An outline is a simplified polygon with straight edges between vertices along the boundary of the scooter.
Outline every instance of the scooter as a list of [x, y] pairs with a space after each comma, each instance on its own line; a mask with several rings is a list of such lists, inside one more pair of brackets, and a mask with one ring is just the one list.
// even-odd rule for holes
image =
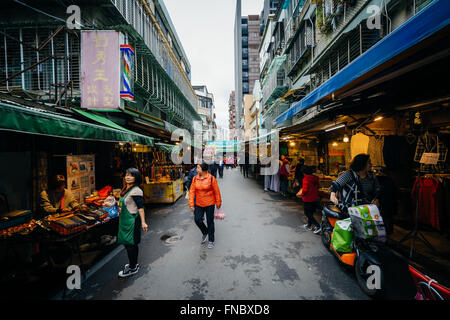
[[[323, 207], [321, 228], [322, 228], [321, 238], [324, 245], [338, 260], [346, 266], [354, 269], [358, 283], [362, 290], [369, 296], [373, 298], [382, 298], [384, 294], [385, 285], [383, 267], [383, 256], [387, 251], [385, 245], [381, 243], [377, 243], [371, 240], [367, 240], [354, 237], [351, 253], [341, 253], [335, 250], [332, 244], [332, 238], [334, 229], [336, 222], [350, 217], [343, 205], [328, 204]], [[380, 284], [374, 288], [368, 286], [368, 279], [372, 275], [370, 267], [372, 265], [377, 266], [379, 278]]]

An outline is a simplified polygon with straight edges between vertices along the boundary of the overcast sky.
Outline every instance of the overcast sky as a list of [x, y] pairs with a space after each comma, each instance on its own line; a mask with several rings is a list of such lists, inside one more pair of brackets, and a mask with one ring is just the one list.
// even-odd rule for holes
[[[181, 42], [191, 64], [193, 85], [206, 85], [209, 91], [214, 94], [218, 126], [228, 128], [228, 102], [229, 96], [234, 87], [234, 28], [236, 4], [236, 0], [163, 0], [166, 6]], [[242, 0], [242, 15], [260, 14], [263, 8], [264, 0]]]

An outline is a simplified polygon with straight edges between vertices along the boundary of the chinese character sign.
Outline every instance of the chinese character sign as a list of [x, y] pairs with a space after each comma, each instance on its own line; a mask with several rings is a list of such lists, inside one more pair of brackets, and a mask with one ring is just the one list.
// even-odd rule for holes
[[120, 59], [119, 32], [115, 31], [82, 31], [82, 99], [81, 103], [83, 108], [92, 109], [118, 109], [120, 106], [120, 91], [119, 87], [120, 79]]

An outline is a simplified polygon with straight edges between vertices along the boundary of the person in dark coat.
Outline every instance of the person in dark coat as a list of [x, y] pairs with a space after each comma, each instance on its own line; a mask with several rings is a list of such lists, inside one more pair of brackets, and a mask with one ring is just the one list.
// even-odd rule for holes
[[303, 170], [305, 169], [305, 161], [303, 158], [299, 158], [298, 163], [296, 166], [295, 173], [295, 180], [298, 184], [298, 185], [294, 190], [296, 194], [299, 192], [302, 187], [303, 180], [304, 176]]
[[189, 191], [192, 183], [193, 178], [197, 175], [197, 166], [195, 166], [189, 171], [188, 175], [188, 178], [186, 184], [187, 191]]
[[217, 165], [216, 161], [215, 159], [213, 163], [209, 165], [209, 170], [212, 176], [214, 176], [217, 180], [218, 163]]

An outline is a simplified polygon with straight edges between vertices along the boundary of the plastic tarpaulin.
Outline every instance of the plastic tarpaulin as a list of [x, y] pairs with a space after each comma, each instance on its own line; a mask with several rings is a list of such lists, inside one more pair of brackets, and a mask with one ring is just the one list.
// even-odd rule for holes
[[376, 44], [350, 64], [300, 101], [292, 105], [292, 107], [275, 119], [273, 124], [278, 125], [320, 101], [320, 100], [352, 82], [377, 67], [388, 61], [427, 38], [448, 25], [450, 22], [450, 7], [447, 1], [439, 1], [435, 1]]
[[139, 134], [106, 127], [94, 124], [84, 122], [34, 108], [14, 106], [6, 103], [0, 102], [0, 130], [3, 130], [42, 135], [83, 140], [91, 140], [115, 142], [130, 142], [144, 145], [153, 146], [155, 141], [152, 138]]

